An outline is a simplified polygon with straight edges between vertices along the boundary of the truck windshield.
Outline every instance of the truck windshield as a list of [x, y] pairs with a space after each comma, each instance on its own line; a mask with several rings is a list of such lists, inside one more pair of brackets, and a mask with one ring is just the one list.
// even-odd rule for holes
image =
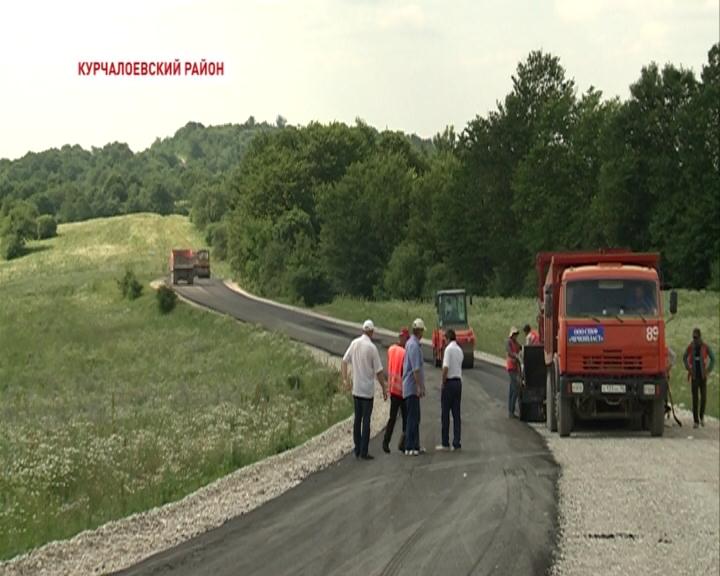
[[440, 323], [442, 326], [457, 325], [467, 325], [465, 301], [465, 294], [441, 294], [439, 297], [439, 309]]
[[657, 290], [656, 285], [653, 281], [639, 280], [613, 279], [601, 279], [597, 280], [582, 280], [568, 282], [566, 290], [566, 317], [619, 316], [654, 316], [658, 315]]

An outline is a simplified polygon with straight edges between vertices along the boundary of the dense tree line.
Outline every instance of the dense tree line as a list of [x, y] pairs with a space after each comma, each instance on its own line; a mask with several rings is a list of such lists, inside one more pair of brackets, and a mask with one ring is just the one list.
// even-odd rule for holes
[[655, 63], [643, 68], [626, 101], [607, 100], [593, 87], [581, 95], [555, 56], [535, 51], [516, 68], [512, 90], [489, 115], [471, 120], [459, 136], [450, 128], [435, 137], [431, 148], [414, 145], [401, 133], [376, 131], [360, 122], [354, 127], [337, 124], [292, 128], [255, 138], [242, 164], [228, 179], [227, 213], [222, 217], [221, 252], [226, 252], [245, 282], [264, 293], [314, 301], [341, 293], [371, 298], [427, 296], [440, 286], [461, 285], [476, 293], [502, 294], [532, 293], [535, 285], [534, 255], [542, 250], [626, 247], [636, 250], [660, 250], [668, 282], [693, 289], [720, 283], [720, 208], [719, 152], [720, 48], [715, 44], [698, 80], [691, 71], [668, 64], [661, 69]]
[[30, 201], [40, 214], [53, 214], [62, 221], [143, 210], [159, 212], [187, 211], [212, 245], [214, 255], [229, 259], [246, 284], [265, 294], [317, 302], [341, 293], [371, 298], [428, 296], [438, 287], [463, 286], [475, 293], [507, 295], [534, 291], [534, 255], [541, 250], [623, 247], [662, 252], [666, 281], [684, 288], [717, 288], [720, 284], [720, 149], [720, 46], [714, 45], [700, 74], [669, 64], [644, 66], [627, 99], [605, 99], [594, 87], [581, 94], [554, 55], [537, 51], [516, 67], [512, 89], [487, 116], [477, 116], [458, 134], [449, 127], [429, 141], [397, 132], [376, 130], [359, 120], [352, 127], [339, 123], [293, 127], [279, 116], [274, 128], [249, 120], [244, 125], [207, 128], [192, 123], [138, 156], [119, 143], [88, 152], [69, 147], [0, 165], [0, 197]]
[[[0, 232], [3, 249], [6, 255], [19, 255], [26, 240], [48, 235], [48, 217], [54, 222], [67, 222], [139, 212], [174, 213], [188, 214], [192, 205], [196, 206], [196, 220], [202, 226], [215, 216], [216, 211], [225, 211], [227, 206], [205, 201], [209, 190], [216, 186], [229, 171], [240, 162], [249, 143], [256, 134], [275, 128], [264, 122], [258, 124], [251, 116], [245, 124], [208, 127], [192, 122], [177, 131], [173, 137], [155, 141], [149, 149], [136, 154], [125, 144], [115, 142], [89, 151], [77, 145], [28, 154], [15, 161], [0, 158]], [[42, 227], [41, 234], [28, 231], [27, 219]], [[17, 224], [21, 219], [25, 226]]]

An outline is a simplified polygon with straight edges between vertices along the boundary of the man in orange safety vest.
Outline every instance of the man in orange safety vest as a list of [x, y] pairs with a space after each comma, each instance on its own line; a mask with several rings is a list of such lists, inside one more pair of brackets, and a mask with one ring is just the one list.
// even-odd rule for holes
[[397, 343], [392, 345], [388, 350], [387, 357], [388, 375], [390, 402], [390, 411], [383, 441], [383, 448], [384, 452], [389, 453], [390, 449], [389, 445], [392, 437], [397, 417], [398, 411], [400, 411], [402, 416], [402, 431], [399, 444], [399, 449], [402, 453], [404, 449], [406, 414], [406, 407], [403, 401], [402, 380], [402, 370], [405, 353], [405, 345], [409, 337], [409, 332], [407, 328], [402, 328], [399, 334]]

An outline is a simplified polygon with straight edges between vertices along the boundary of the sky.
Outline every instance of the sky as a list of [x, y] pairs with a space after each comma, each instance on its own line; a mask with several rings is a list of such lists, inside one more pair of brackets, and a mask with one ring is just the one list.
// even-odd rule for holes
[[[243, 122], [250, 116], [273, 123], [280, 114], [292, 125], [305, 125], [311, 121], [352, 123], [359, 117], [372, 126], [430, 137], [452, 124], [459, 133], [476, 115], [485, 116], [511, 91], [514, 71], [532, 50], [540, 49], [559, 57], [568, 77], [574, 78], [579, 93], [594, 85], [607, 97], [628, 98], [630, 85], [639, 78], [641, 68], [651, 62], [689, 67], [699, 76], [711, 45], [720, 39], [720, 0], [122, 0], [0, 0], [0, 158], [12, 158], [66, 144], [100, 147], [114, 141], [125, 142], [138, 153], [158, 138], [169, 137], [189, 121], [212, 125]], [[224, 63], [223, 77], [193, 76], [137, 77], [78, 74], [78, 62], [171, 61], [198, 62], [202, 60]]]

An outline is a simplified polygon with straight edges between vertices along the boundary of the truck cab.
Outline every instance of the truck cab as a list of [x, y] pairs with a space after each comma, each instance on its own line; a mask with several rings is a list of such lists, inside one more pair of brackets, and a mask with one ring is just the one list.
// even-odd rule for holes
[[462, 348], [464, 355], [463, 368], [472, 368], [474, 364], [475, 335], [468, 322], [467, 303], [467, 296], [465, 289], [450, 289], [437, 291], [435, 298], [435, 303], [437, 315], [437, 322], [432, 336], [433, 354], [436, 366], [441, 366], [446, 344], [445, 331], [451, 327], [455, 332], [458, 345]]

